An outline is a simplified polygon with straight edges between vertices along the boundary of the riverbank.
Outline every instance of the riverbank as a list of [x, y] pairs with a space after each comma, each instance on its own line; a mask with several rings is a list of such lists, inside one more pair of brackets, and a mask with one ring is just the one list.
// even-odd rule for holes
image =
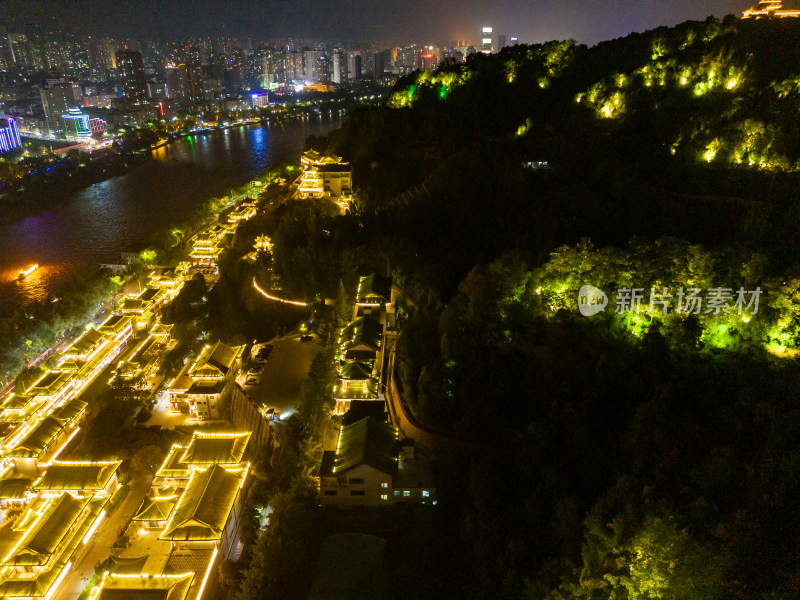
[[36, 200], [49, 195], [57, 188], [59, 192], [76, 192], [101, 182], [127, 173], [149, 158], [149, 151], [121, 153], [109, 148], [88, 153], [76, 151], [71, 151], [60, 158], [59, 162], [43, 167], [20, 180], [18, 188], [8, 189], [0, 198], [4, 207]]
[[[201, 198], [221, 198], [239, 195], [234, 190], [253, 180], [267, 179], [260, 176], [289, 157], [295, 159], [309, 135], [326, 135], [341, 124], [341, 118], [297, 119], [280, 127], [241, 127], [207, 133], [197, 138], [178, 140], [152, 153], [155, 160], [147, 160], [127, 174], [71, 194], [60, 189], [31, 202], [0, 204], [0, 286], [0, 377], [11, 377], [59, 339], [68, 328], [93, 316], [96, 308], [113, 292], [110, 276], [96, 273], [100, 263], [122, 263], [121, 253], [139, 252], [148, 247], [167, 249], [190, 237], [193, 230], [211, 215]], [[35, 275], [22, 282], [13, 279], [20, 269], [34, 262], [40, 265]], [[160, 256], [146, 264], [165, 264]], [[51, 302], [54, 296], [60, 297], [59, 302]]]
[[[173, 264], [188, 253], [188, 243], [193, 236], [222, 215], [228, 208], [252, 194], [250, 185], [246, 184], [232, 191], [231, 197], [208, 199], [200, 203], [193, 213], [178, 224], [172, 223], [165, 226], [157, 233], [163, 244], [142, 250], [128, 266], [129, 270], [126, 280], [100, 272], [77, 278], [58, 292], [59, 302], [37, 302], [21, 308], [0, 320], [0, 380], [0, 384], [7, 385], [27, 369], [36, 365], [76, 329], [80, 329], [104, 313], [113, 309], [111, 301], [128, 283], [141, 279], [154, 265]], [[270, 166], [257, 176], [266, 183], [284, 172], [275, 173], [276, 167]]]
[[[240, 127], [262, 127], [274, 124], [279, 125], [324, 114], [312, 112], [292, 115], [259, 117], [211, 126], [201, 126], [188, 131], [171, 133], [168, 137], [146, 147], [110, 148], [86, 152], [69, 152], [57, 163], [38, 166], [36, 171], [27, 174], [17, 181], [0, 181], [0, 204], [5, 207], [29, 201], [35, 201], [49, 194], [56, 188], [60, 191], [77, 192], [98, 183], [126, 174], [147, 160], [153, 158], [153, 152], [189, 137], [202, 136]], [[325, 115], [332, 115], [334, 111], [326, 111]]]

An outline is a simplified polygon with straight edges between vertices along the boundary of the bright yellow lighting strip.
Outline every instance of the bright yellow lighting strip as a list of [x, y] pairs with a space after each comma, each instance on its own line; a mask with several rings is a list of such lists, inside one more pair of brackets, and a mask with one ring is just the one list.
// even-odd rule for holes
[[91, 539], [93, 535], [106, 515], [106, 511], [104, 508], [99, 514], [90, 528], [87, 532], [82, 541], [83, 545], [86, 545]]
[[45, 596], [45, 600], [51, 600], [53, 596], [60, 588], [62, 583], [69, 571], [72, 565], [71, 561], [66, 564], [66, 565], [58, 577], [53, 583]]
[[68, 438], [50, 459], [47, 463], [43, 463], [38, 466], [43, 467], [49, 467], [52, 463], [58, 456], [67, 446], [77, 434], [80, 430], [79, 425]]
[[194, 576], [196, 573], [190, 572], [175, 574], [147, 574], [143, 573], [139, 574], [112, 574], [108, 571], [105, 571], [99, 584], [94, 587], [90, 593], [89, 600], [94, 600], [101, 592], [103, 588], [110, 579], [114, 580], [123, 579], [133, 579], [143, 581], [153, 579], [172, 579], [178, 581], [189, 576]]
[[282, 303], [298, 306], [304, 307], [308, 306], [308, 303], [297, 301], [286, 300], [273, 296], [269, 294], [259, 287], [254, 277], [253, 282], [254, 288], [262, 295], [268, 299]]
[[[2, 563], [6, 564], [9, 560], [18, 550], [22, 546], [23, 542], [26, 542], [31, 536], [32, 531], [34, 531], [41, 520], [48, 511], [54, 500], [49, 499], [45, 505], [41, 508], [41, 512], [31, 511], [33, 514], [37, 514], [37, 516], [33, 523], [28, 526], [24, 534], [8, 554], [3, 558]], [[17, 527], [18, 528], [23, 524], [18, 524]]]
[[218, 552], [217, 546], [215, 547], [210, 561], [201, 584], [196, 600], [201, 600], [206, 584], [211, 572], [211, 570], [215, 562]]
[[252, 434], [248, 431], [240, 432], [216, 432], [218, 433], [194, 431], [193, 436], [196, 439], [205, 439], [226, 438], [230, 438]]

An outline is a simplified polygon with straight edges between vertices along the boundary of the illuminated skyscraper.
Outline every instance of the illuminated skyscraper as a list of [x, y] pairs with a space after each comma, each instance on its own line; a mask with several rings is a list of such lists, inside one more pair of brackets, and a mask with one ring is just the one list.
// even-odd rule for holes
[[138, 104], [146, 102], [147, 96], [147, 88], [142, 56], [139, 52], [125, 49], [116, 52], [116, 65], [119, 72], [122, 85], [122, 93], [124, 98], [130, 102]]
[[21, 147], [21, 141], [15, 119], [10, 116], [6, 118], [0, 118], [0, 154]]
[[83, 114], [79, 108], [70, 108], [67, 113], [62, 115], [66, 137], [70, 139], [86, 139], [91, 138], [92, 133], [89, 126], [89, 117]]
[[492, 27], [482, 27], [481, 48], [481, 52], [485, 54], [491, 54], [493, 50], [492, 45], [492, 37], [493, 31]]

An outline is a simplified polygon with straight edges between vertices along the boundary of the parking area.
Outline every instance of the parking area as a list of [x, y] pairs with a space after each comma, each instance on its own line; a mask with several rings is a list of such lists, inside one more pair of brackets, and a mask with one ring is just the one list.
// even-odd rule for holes
[[307, 336], [304, 341], [298, 333], [274, 340], [269, 343], [274, 348], [269, 352], [265, 362], [251, 362], [247, 370], [261, 366], [261, 372], [256, 375], [249, 375], [245, 381], [243, 388], [251, 399], [256, 403], [273, 409], [284, 419], [291, 415], [300, 397], [302, 386], [308, 374], [311, 363], [316, 355], [322, 348], [316, 336]]

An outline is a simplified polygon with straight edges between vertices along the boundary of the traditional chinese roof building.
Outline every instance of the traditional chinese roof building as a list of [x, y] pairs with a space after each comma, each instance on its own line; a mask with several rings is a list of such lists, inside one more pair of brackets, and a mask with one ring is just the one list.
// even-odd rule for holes
[[346, 361], [350, 360], [375, 361], [382, 347], [383, 335], [383, 327], [377, 320], [361, 316], [342, 329], [339, 337], [337, 357], [341, 360]]
[[189, 466], [181, 460], [187, 447], [176, 444], [172, 446], [167, 456], [160, 467], [156, 472], [153, 486], [163, 488], [172, 487], [185, 488], [191, 475], [191, 470]]
[[178, 501], [179, 495], [175, 492], [165, 495], [148, 495], [137, 512], [132, 518], [133, 521], [145, 522], [145, 527], [163, 528]]
[[230, 466], [241, 464], [250, 436], [250, 432], [234, 433], [207, 433], [195, 431], [189, 444], [179, 461], [191, 467], [204, 466], [215, 464]]
[[244, 202], [232, 211], [228, 216], [228, 223], [238, 223], [251, 219], [256, 213], [256, 206], [254, 202]]
[[127, 359], [119, 362], [116, 367], [114, 377], [133, 382], [138, 382], [142, 381], [146, 384], [148, 383], [147, 378], [154, 369], [156, 362], [156, 358], [155, 349], [163, 337], [151, 334], [143, 340], [137, 346]]
[[380, 385], [379, 372], [375, 372], [376, 361], [349, 360], [341, 363], [338, 368], [338, 378], [333, 391], [333, 396], [336, 401], [335, 414], [344, 414], [349, 408], [352, 401], [357, 400], [375, 400], [379, 398]]
[[195, 471], [185, 491], [176, 505], [159, 539], [175, 542], [195, 542], [195, 547], [201, 547], [205, 544], [216, 544], [222, 542], [226, 524], [231, 517], [238, 517], [238, 512], [234, 511], [241, 488], [247, 475], [246, 466], [230, 471], [218, 465], [213, 465], [205, 469]]
[[753, 18], [757, 19], [762, 18], [795, 18], [800, 17], [800, 9], [784, 9], [782, 5], [782, 0], [762, 0], [755, 6], [753, 6], [743, 12], [742, 19]]
[[71, 566], [80, 559], [86, 547], [84, 541], [90, 539], [104, 513], [103, 508], [108, 498], [78, 498], [66, 492], [51, 497], [42, 497], [28, 506], [0, 542], [0, 596], [7, 598], [52, 598], [69, 572]]
[[370, 415], [354, 423], [342, 426], [336, 451], [324, 451], [320, 473], [320, 500], [322, 504], [347, 508], [355, 506], [385, 506], [399, 502], [413, 502], [423, 504], [435, 504], [435, 490], [431, 473], [426, 460], [422, 457], [414, 457], [413, 443], [399, 443], [399, 431], [390, 424]]
[[167, 574], [127, 574], [106, 572], [101, 581], [92, 591], [89, 600], [186, 600], [189, 594], [196, 577], [195, 573]]
[[301, 156], [301, 167], [303, 171], [298, 183], [297, 198], [320, 198], [327, 197], [336, 198], [349, 195], [352, 191], [352, 170], [348, 162], [343, 162], [341, 157], [333, 155], [322, 155], [310, 149]]
[[212, 346], [207, 344], [195, 361], [186, 364], [169, 386], [168, 391], [173, 412], [179, 412], [184, 405], [187, 412], [198, 419], [219, 418], [218, 400], [224, 389], [226, 381], [233, 378], [241, 365], [242, 346], [232, 347], [218, 342]]
[[89, 462], [55, 462], [49, 466], [43, 475], [31, 485], [31, 490], [46, 495], [51, 495], [63, 492], [68, 492], [77, 497], [91, 496], [102, 494], [108, 495], [117, 487], [117, 474], [122, 461], [91, 461]]
[[267, 252], [271, 251], [272, 247], [272, 243], [270, 239], [267, 235], [262, 234], [255, 238], [255, 249], [258, 251]]
[[186, 281], [188, 270], [191, 265], [187, 262], [182, 262], [174, 267], [158, 267], [152, 270], [148, 275], [148, 287], [163, 289], [168, 291], [170, 297], [175, 298]]

